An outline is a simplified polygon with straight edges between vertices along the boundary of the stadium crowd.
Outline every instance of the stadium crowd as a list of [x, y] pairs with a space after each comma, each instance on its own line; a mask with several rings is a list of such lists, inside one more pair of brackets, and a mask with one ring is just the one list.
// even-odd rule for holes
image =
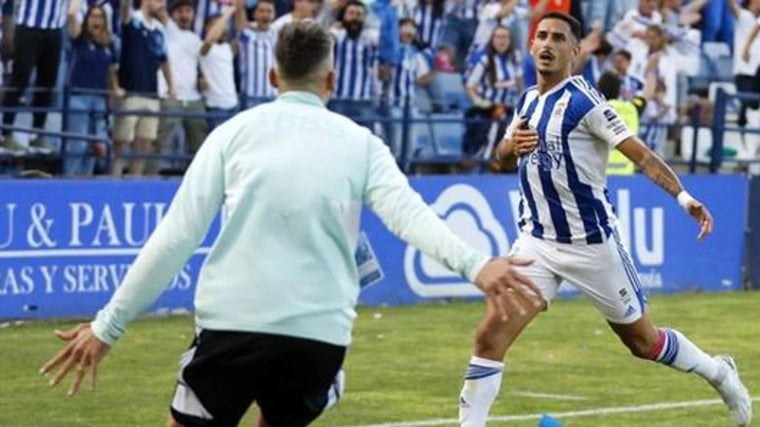
[[[586, 30], [576, 71], [595, 84], [655, 151], [668, 157], [674, 154], [666, 141], [680, 138], [671, 126], [688, 117], [689, 105], [709, 106], [706, 90], [695, 99], [684, 76], [731, 79], [731, 87], [741, 92], [760, 93], [760, 0], [168, 0], [36, 0], [4, 0], [2, 21], [3, 135], [0, 153], [6, 158], [21, 158], [35, 153], [63, 155], [62, 175], [87, 177], [96, 173], [139, 176], [155, 175], [178, 162], [184, 166], [211, 130], [239, 111], [273, 98], [278, 91], [267, 81], [278, 31], [289, 22], [312, 19], [330, 28], [335, 39], [334, 58], [338, 76], [329, 108], [368, 126], [381, 135], [397, 157], [436, 155], [446, 140], [434, 118], [467, 119], [453, 131], [454, 153], [467, 158], [488, 159], [521, 91], [535, 82], [535, 69], [527, 48], [536, 20], [547, 11], [563, 11], [580, 19]], [[760, 128], [758, 103], [749, 101], [738, 107], [737, 125]], [[65, 104], [67, 113], [57, 129], [69, 133], [67, 138], [45, 133], [48, 112]], [[38, 130], [25, 142], [14, 129], [18, 111], [33, 111], [32, 130]], [[744, 157], [760, 158], [758, 138], [740, 136], [738, 146]], [[715, 69], [704, 71], [706, 55]], [[168, 160], [157, 155], [184, 155]]]

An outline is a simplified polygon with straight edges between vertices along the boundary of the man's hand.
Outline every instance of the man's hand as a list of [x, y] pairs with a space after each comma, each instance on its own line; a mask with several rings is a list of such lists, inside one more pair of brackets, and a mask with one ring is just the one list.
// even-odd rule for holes
[[68, 331], [54, 331], [57, 337], [68, 344], [60, 351], [39, 370], [40, 374], [45, 375], [60, 365], [58, 372], [49, 383], [51, 387], [56, 386], [72, 369], [76, 369], [76, 375], [68, 392], [69, 397], [76, 394], [86, 374], [86, 369], [90, 370], [90, 388], [94, 390], [96, 383], [98, 365], [111, 347], [102, 342], [93, 334], [89, 323], [83, 323]]
[[520, 156], [531, 153], [538, 146], [538, 134], [536, 130], [528, 128], [527, 122], [526, 118], [520, 117], [515, 124], [513, 133], [511, 138], [503, 140], [498, 147], [499, 156], [503, 158], [509, 155], [516, 156]]
[[692, 200], [687, 203], [685, 208], [689, 215], [693, 217], [697, 221], [700, 226], [700, 231], [697, 238], [701, 241], [713, 232], [714, 220], [707, 207], [697, 200]]
[[503, 320], [508, 320], [507, 306], [515, 307], [522, 316], [527, 312], [520, 302], [522, 300], [532, 301], [536, 308], [543, 306], [542, 294], [538, 287], [527, 277], [517, 272], [514, 266], [526, 266], [531, 264], [533, 260], [504, 257], [491, 259], [479, 272], [475, 280], [476, 286], [483, 291], [492, 302]]

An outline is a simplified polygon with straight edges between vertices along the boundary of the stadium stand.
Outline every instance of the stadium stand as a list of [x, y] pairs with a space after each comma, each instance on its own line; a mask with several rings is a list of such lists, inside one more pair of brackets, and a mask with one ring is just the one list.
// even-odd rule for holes
[[[629, 49], [633, 55], [631, 70], [638, 70], [654, 47], [647, 45], [642, 33], [623, 34], [616, 24], [635, 15], [641, 32], [651, 25], [662, 27], [667, 41], [661, 56], [670, 58], [661, 65], [662, 76], [670, 76], [669, 64], [683, 64], [693, 60], [697, 67], [688, 67], [669, 81], [670, 105], [676, 120], [657, 124], [667, 129], [666, 158], [674, 163], [689, 163], [696, 148], [693, 169], [702, 164], [730, 161], [730, 168], [760, 161], [760, 153], [753, 132], [760, 128], [760, 115], [750, 107], [747, 124], [731, 128], [739, 120], [742, 103], [752, 106], [751, 93], [737, 90], [734, 66], [742, 40], [701, 40], [699, 11], [689, 7], [690, 2], [684, 0], [679, 10], [670, 1], [651, 13], [640, 8], [636, 1], [612, 0], [602, 26], [594, 24], [600, 9], [589, 7], [590, 0], [578, 0], [581, 4], [579, 17], [590, 31], [584, 46], [594, 48], [599, 41], [591, 38], [596, 30], [617, 49]], [[28, 168], [41, 168], [54, 175], [65, 175], [64, 165], [73, 158], [85, 157], [86, 170], [78, 175], [112, 174], [113, 124], [117, 118], [136, 113], [141, 117], [213, 118], [211, 112], [195, 115], [187, 110], [137, 111], [121, 110], [113, 89], [83, 92], [71, 74], [78, 59], [74, 41], [68, 36], [72, 25], [81, 25], [85, 42], [97, 47], [104, 39], [87, 30], [92, 24], [97, 31], [105, 26], [109, 42], [116, 48], [122, 44], [121, 11], [111, 5], [103, 6], [107, 22], [91, 21], [90, 15], [102, 5], [96, 0], [82, 0], [78, 10], [67, 15], [47, 17], [63, 27], [64, 51], [50, 107], [31, 106], [36, 88], [26, 90], [18, 107], [1, 107], [0, 113], [19, 112], [13, 126], [6, 124], [0, 151], [0, 166], [5, 175], [12, 176]], [[449, 15], [468, 12], [452, 9], [453, 0], [445, 0], [443, 16], [436, 18], [437, 31], [433, 31], [426, 11], [430, 4], [413, 0], [404, 0], [395, 10], [396, 17], [415, 20], [419, 36], [425, 36], [426, 44], [420, 37], [412, 43], [425, 67], [433, 73], [423, 80], [419, 74], [410, 114], [402, 114], [402, 125], [411, 130], [404, 154], [397, 150], [402, 163], [448, 162], [454, 164], [469, 160], [463, 153], [464, 116], [474, 105], [463, 84], [468, 64], [454, 69], [457, 57], [473, 57], [470, 52], [456, 52], [443, 35]], [[245, 57], [235, 59], [235, 89], [239, 105], [248, 107], [267, 100], [260, 97], [248, 98], [256, 84], [266, 85], [266, 63], [271, 63], [274, 39], [282, 14], [266, 18], [255, 14], [256, 2], [237, 1], [235, 20], [219, 38], [237, 43], [242, 36], [247, 44]], [[352, 90], [373, 92], [372, 103], [376, 106], [386, 98], [390, 87], [388, 74], [404, 72], [404, 62], [394, 61], [393, 49], [404, 49], [396, 27], [387, 25], [387, 12], [369, 7], [364, 23], [348, 29], [349, 37], [358, 37], [376, 62], [372, 77], [345, 75], [344, 87], [358, 78], [364, 87], [355, 86]], [[192, 154], [185, 130], [176, 129], [170, 135], [171, 141], [160, 141], [147, 151], [135, 146], [124, 154], [126, 159], [152, 159], [160, 161], [158, 169], [149, 173], [181, 174]], [[172, 26], [172, 31], [161, 30], [170, 63], [174, 50], [207, 36], [197, 24], [199, 14], [190, 18], [174, 14], [173, 1], [160, 10], [142, 9], [151, 25]], [[520, 59], [528, 55], [526, 41], [530, 24], [541, 12], [541, 2], [533, 9], [527, 0], [519, 0], [495, 23], [510, 29]], [[287, 15], [288, 20], [308, 15], [333, 28], [343, 28], [342, 13], [328, 0], [322, 7]], [[3, 21], [6, 41], [13, 36], [11, 22], [22, 22], [27, 5], [43, 0], [5, 0]], [[3, 43], [4, 92], [8, 92], [13, 72], [29, 53], [27, 49], [11, 49], [8, 43]], [[85, 116], [105, 118], [106, 135], [91, 137], [93, 129], [87, 125], [86, 137], [72, 136], [71, 131]], [[686, 105], [698, 98], [706, 110], [723, 112], [699, 123], [704, 127], [697, 130]], [[110, 99], [104, 111], [93, 109], [81, 110], [81, 94]], [[204, 2], [203, 17], [210, 18], [222, 13], [226, 2], [210, 1], [211, 8]], [[201, 75], [198, 82], [174, 82], [185, 87], [196, 85], [204, 95], [210, 81], [219, 77]], [[30, 117], [35, 110], [49, 113], [44, 129], [34, 129]], [[48, 141], [56, 147], [52, 153], [42, 153], [30, 141]], [[368, 110], [363, 105], [359, 119], [378, 132], [382, 127], [367, 119]], [[488, 4], [495, 0], [481, 0], [474, 3], [474, 17]], [[612, 54], [603, 64], [592, 64], [600, 70], [612, 69]], [[711, 158], [713, 142], [720, 144], [721, 159]], [[177, 22], [191, 22], [189, 27], [176, 31]], [[715, 142], [715, 132], [724, 130], [725, 134]], [[139, 6], [139, 1], [132, 5], [129, 1], [123, 10]], [[492, 6], [488, 15], [479, 18], [492, 19]], [[728, 96], [718, 98], [719, 88]], [[85, 150], [71, 148], [75, 142]]]

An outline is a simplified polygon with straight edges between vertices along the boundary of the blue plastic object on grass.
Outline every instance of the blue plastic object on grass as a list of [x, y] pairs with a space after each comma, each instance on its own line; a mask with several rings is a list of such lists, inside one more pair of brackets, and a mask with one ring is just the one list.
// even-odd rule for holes
[[537, 427], [564, 427], [564, 424], [563, 424], [558, 420], [548, 415], [544, 414], [540, 420], [539, 419], [539, 423]]

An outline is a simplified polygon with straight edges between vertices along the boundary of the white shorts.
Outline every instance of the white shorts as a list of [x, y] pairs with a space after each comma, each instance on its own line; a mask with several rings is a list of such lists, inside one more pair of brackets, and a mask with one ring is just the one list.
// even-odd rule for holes
[[542, 292], [544, 298], [549, 304], [555, 296], [561, 283], [566, 281], [573, 285], [590, 300], [609, 322], [621, 324], [630, 324], [639, 319], [645, 310], [646, 298], [634, 266], [616, 231], [601, 244], [567, 244], [539, 239], [529, 234], [521, 234], [512, 247], [510, 254], [522, 258], [534, 259], [534, 263], [526, 267], [518, 267], [520, 272], [530, 277]]

